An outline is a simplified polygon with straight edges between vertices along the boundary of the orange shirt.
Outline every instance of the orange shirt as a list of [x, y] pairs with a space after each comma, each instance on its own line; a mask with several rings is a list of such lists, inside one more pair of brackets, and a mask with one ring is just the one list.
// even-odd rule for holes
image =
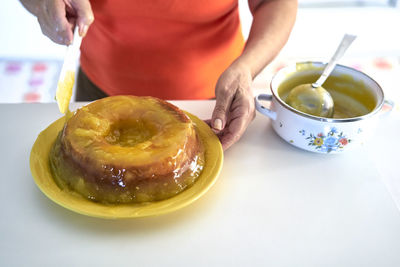
[[82, 43], [81, 50], [81, 67], [91, 81], [109, 95], [128, 94], [141, 96], [148, 95], [170, 100], [187, 99], [207, 99], [215, 96], [214, 91], [217, 80], [221, 74], [243, 50], [244, 42], [239, 17], [238, 0], [92, 0], [91, 3], [95, 19]]

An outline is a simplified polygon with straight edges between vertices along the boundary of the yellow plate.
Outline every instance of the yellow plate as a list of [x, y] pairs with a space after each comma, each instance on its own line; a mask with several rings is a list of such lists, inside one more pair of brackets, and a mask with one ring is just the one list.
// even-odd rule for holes
[[211, 130], [207, 124], [192, 114], [187, 113], [196, 125], [201, 139], [205, 147], [205, 164], [202, 172], [195, 183], [190, 187], [172, 198], [160, 201], [138, 204], [107, 205], [91, 201], [74, 192], [66, 190], [61, 190], [54, 181], [50, 170], [48, 157], [51, 147], [64, 124], [65, 119], [61, 118], [53, 123], [40, 133], [32, 148], [30, 156], [30, 164], [31, 172], [35, 182], [42, 192], [49, 198], [56, 203], [66, 208], [81, 214], [96, 217], [113, 219], [122, 218], [129, 218], [151, 216], [163, 214], [177, 210], [190, 204], [202, 196], [215, 182], [219, 174], [222, 167], [223, 157], [223, 150], [218, 138]]

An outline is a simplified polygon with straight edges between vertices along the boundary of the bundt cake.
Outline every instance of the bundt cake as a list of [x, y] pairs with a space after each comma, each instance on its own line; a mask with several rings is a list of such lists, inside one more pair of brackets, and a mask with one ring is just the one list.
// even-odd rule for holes
[[161, 200], [174, 196], [195, 182], [201, 172], [204, 161], [204, 154], [201, 142], [196, 132], [196, 127], [185, 113], [172, 104], [156, 98], [148, 97], [122, 96], [113, 96], [98, 100], [80, 108], [68, 120], [56, 139], [49, 156], [51, 170], [56, 183], [60, 188], [74, 191], [91, 200], [106, 203], [136, 203]]

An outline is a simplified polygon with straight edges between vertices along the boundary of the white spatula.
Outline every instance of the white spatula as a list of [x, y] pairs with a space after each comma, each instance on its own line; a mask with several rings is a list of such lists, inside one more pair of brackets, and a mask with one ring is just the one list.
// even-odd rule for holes
[[69, 104], [71, 99], [73, 86], [74, 86], [78, 57], [80, 50], [80, 46], [82, 41], [82, 37], [80, 36], [78, 31], [78, 27], [76, 27], [74, 32], [74, 36], [72, 44], [68, 46], [59, 78], [57, 86], [56, 97], [56, 101], [57, 101], [60, 112], [64, 114], [69, 110]]

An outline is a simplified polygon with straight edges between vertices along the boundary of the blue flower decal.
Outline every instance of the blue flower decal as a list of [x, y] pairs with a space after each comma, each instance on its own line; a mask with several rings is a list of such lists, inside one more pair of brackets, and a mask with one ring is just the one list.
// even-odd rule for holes
[[[336, 127], [332, 127], [329, 132], [325, 135], [321, 132], [316, 134], [310, 133], [305, 139], [309, 141], [308, 145], [314, 147], [317, 151], [327, 153], [334, 151], [342, 150], [347, 144], [351, 142], [351, 139], [348, 139], [343, 133], [338, 131]], [[302, 136], [306, 136], [306, 132], [304, 129], [299, 131]]]

